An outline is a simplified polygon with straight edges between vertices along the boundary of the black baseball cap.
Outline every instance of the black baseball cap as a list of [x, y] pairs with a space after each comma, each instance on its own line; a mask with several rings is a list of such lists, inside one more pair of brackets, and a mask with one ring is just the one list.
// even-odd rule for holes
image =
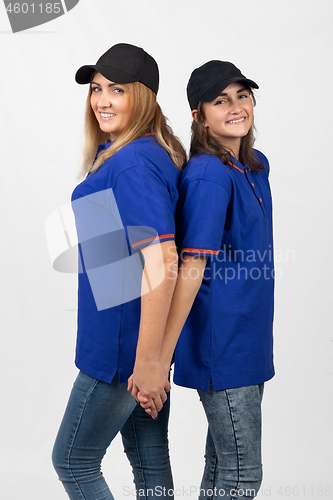
[[213, 60], [206, 63], [200, 67], [195, 69], [192, 73], [187, 86], [187, 95], [191, 110], [196, 109], [199, 102], [212, 102], [229, 84], [236, 82], [245, 82], [249, 87], [258, 89], [259, 87], [254, 81], [247, 79], [235, 65], [229, 62]]
[[90, 83], [91, 77], [95, 71], [99, 72], [106, 78], [116, 83], [125, 83], [140, 82], [152, 90], [157, 95], [159, 84], [159, 72], [156, 60], [141, 48], [130, 44], [120, 43], [113, 46], [100, 57], [95, 65], [86, 65], [81, 67], [77, 72], [75, 76], [76, 83], [85, 84]]

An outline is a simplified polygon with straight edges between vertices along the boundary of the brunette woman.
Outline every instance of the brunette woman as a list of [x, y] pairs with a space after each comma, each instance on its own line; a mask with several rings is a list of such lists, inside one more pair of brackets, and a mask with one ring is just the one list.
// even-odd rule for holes
[[[161, 353], [161, 362], [168, 371], [176, 342], [174, 383], [182, 386], [197, 389], [208, 420], [208, 428], [205, 458], [206, 462], [199, 495], [200, 499], [216, 498], [252, 499], [257, 495], [262, 479], [261, 442], [261, 405], [264, 383], [274, 376], [272, 341], [274, 279], [272, 225], [272, 203], [268, 178], [269, 166], [267, 159], [262, 153], [254, 149], [253, 121], [254, 89], [259, 88], [255, 82], [245, 77], [235, 65], [229, 62], [213, 60], [194, 70], [188, 84], [187, 93], [193, 119], [190, 159], [182, 175], [180, 198], [182, 209], [182, 255], [178, 279], [165, 331]], [[143, 404], [149, 413], [149, 404]]]

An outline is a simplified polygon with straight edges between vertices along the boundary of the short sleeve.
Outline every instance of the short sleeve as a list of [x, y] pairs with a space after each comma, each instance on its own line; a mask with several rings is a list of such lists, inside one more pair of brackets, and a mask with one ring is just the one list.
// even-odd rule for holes
[[175, 233], [175, 209], [177, 202], [177, 197], [170, 193], [168, 187], [157, 174], [148, 167], [144, 165], [137, 165], [123, 171], [118, 177], [114, 189], [114, 194], [122, 222], [128, 233], [131, 246], [135, 249], [157, 241], [165, 241], [174, 239]]
[[202, 179], [190, 181], [183, 195], [182, 220], [182, 252], [186, 254], [209, 255], [217, 255], [221, 247], [226, 215], [230, 199], [230, 195], [225, 187], [218, 183]]

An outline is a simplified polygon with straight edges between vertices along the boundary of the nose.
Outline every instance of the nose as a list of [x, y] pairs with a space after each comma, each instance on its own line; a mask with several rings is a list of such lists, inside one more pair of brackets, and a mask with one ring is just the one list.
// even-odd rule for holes
[[103, 108], [112, 106], [111, 105], [111, 101], [108, 94], [104, 92], [100, 91], [102, 92], [99, 92], [98, 97], [99, 97], [97, 103], [98, 107]]
[[238, 99], [233, 99], [230, 105], [231, 109], [231, 112], [237, 114], [241, 112], [241, 108]]

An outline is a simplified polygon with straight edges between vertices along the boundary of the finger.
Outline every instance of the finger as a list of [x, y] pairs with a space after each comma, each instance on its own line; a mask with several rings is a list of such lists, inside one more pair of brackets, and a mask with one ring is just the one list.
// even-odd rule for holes
[[158, 414], [157, 412], [155, 417], [154, 415], [153, 417], [152, 412], [150, 408], [144, 411], [154, 420], [157, 420], [158, 418]]
[[163, 403], [161, 397], [157, 397], [153, 399], [155, 407], [157, 411], [157, 412], [161, 411], [161, 410], [163, 407]]
[[164, 388], [165, 391], [168, 392], [171, 390], [171, 385], [169, 381], [168, 381]]
[[128, 378], [128, 382], [127, 391], [132, 391], [133, 385], [133, 376], [132, 376]]
[[138, 401], [141, 403], [146, 403], [150, 400], [147, 397], [142, 395], [140, 391], [138, 391], [137, 396]]
[[160, 397], [161, 397], [161, 400], [163, 404], [167, 401], [167, 396], [166, 392], [163, 392]]
[[140, 406], [145, 409], [147, 409], [151, 408], [152, 404], [152, 401], [151, 400], [145, 403], [141, 403], [140, 401]]
[[151, 408], [150, 406], [150, 411], [149, 413], [149, 409], [146, 410], [148, 414], [151, 414], [150, 415], [153, 419], [157, 419], [158, 415], [158, 411], [157, 410], [154, 402], [152, 400]]
[[138, 387], [134, 385], [132, 388], [131, 393], [133, 397], [137, 400], [138, 400], [138, 395], [139, 389]]

